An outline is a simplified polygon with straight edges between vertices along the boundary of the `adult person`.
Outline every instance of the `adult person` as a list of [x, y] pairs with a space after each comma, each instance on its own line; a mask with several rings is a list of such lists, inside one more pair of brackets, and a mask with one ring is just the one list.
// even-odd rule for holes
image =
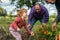
[[38, 19], [41, 23], [43, 27], [45, 27], [49, 19], [49, 14], [46, 8], [38, 3], [36, 3], [31, 9], [30, 13], [28, 17], [28, 25], [30, 30], [32, 30], [33, 27], [37, 20], [38, 22]]
[[[54, 2], [58, 13], [58, 14], [53, 24], [52, 25], [52, 29], [54, 29], [58, 26], [57, 25], [60, 21], [60, 0], [52, 0], [51, 1], [49, 0], [46, 2], [50, 1], [51, 4], [52, 2], [53, 1], [53, 4]], [[60, 35], [59, 33], [58, 38], [55, 39], [57, 40], [59, 39], [60, 40]]]
[[57, 12], [56, 7], [54, 2], [53, 4], [53, 0], [51, 4], [51, 0], [47, 1], [49, 0], [47, 0], [43, 2], [45, 2], [45, 5], [44, 5], [47, 9], [49, 13], [50, 16], [55, 14], [57, 17]]
[[60, 21], [60, 0], [55, 0], [55, 4], [57, 9], [58, 14], [52, 26], [52, 28], [56, 28], [57, 25]]
[[52, 23], [52, 28], [55, 29], [58, 23], [59, 21], [60, 23], [60, 0], [45, 0], [49, 3], [54, 3], [56, 7], [58, 14], [53, 24]]

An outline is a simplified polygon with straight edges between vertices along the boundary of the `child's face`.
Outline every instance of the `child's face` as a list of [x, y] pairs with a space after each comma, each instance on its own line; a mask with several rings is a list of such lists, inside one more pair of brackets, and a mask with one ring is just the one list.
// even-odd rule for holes
[[27, 15], [27, 12], [24, 12], [23, 15], [24, 19]]

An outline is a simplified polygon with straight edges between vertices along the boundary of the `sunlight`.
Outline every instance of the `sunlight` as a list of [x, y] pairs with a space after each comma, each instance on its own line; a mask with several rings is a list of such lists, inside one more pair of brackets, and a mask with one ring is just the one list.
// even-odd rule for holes
[[4, 3], [8, 3], [10, 1], [8, 0], [0, 0]]

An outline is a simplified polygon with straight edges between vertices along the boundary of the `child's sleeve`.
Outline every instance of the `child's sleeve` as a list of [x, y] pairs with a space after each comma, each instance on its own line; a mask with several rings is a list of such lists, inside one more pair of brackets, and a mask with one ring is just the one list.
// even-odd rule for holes
[[16, 22], [14, 22], [13, 25], [14, 25], [14, 29], [16, 29], [16, 31], [18, 27]]
[[26, 29], [29, 35], [30, 33], [31, 35], [31, 32], [28, 28], [26, 24], [24, 26], [25, 30]]
[[18, 26], [18, 22], [20, 21], [19, 18], [16, 18], [13, 24], [15, 29], [17, 30]]

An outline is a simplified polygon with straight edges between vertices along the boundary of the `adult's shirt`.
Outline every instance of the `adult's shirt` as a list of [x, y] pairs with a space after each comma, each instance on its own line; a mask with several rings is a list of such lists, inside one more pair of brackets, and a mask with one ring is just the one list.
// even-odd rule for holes
[[55, 3], [56, 7], [60, 8], [60, 0], [56, 0]]
[[47, 10], [44, 6], [40, 6], [41, 8], [40, 12], [38, 14], [36, 11], [34, 5], [31, 9], [28, 19], [28, 23], [30, 24], [32, 19], [33, 19], [33, 17], [38, 20], [39, 19], [43, 19], [44, 17], [44, 22], [47, 23], [49, 19], [49, 14]]

